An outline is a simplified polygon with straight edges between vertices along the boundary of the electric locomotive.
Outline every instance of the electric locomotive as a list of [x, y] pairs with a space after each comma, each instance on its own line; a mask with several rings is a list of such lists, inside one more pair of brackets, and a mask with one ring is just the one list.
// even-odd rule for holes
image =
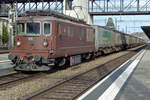
[[66, 65], [66, 64], [71, 65], [73, 65], [81, 62], [81, 60], [88, 59], [90, 59], [95, 49], [94, 46], [94, 30], [91, 26], [86, 24], [80, 20], [75, 19], [71, 17], [64, 15], [57, 14], [54, 12], [45, 12], [41, 11], [37, 12], [32, 11], [34, 12], [28, 12], [17, 19], [17, 28], [16, 45], [14, 49], [12, 49], [8, 57], [13, 63], [14, 65], [15, 70], [24, 71], [45, 71], [50, 70], [52, 66], [57, 66], [62, 67]]
[[114, 52], [137, 46], [144, 44], [145, 41], [137, 37], [120, 32], [106, 27], [98, 26], [93, 26], [85, 24], [82, 20], [79, 20], [65, 15], [59, 14], [55, 12], [43, 11], [34, 11], [32, 12], [27, 12], [17, 19], [17, 27], [16, 45], [14, 49], [12, 49], [8, 57], [13, 63], [14, 65], [15, 70], [22, 71], [47, 71], [51, 69], [53, 65], [53, 67], [64, 67], [77, 64], [83, 61], [92, 59], [93, 58], [100, 55]]

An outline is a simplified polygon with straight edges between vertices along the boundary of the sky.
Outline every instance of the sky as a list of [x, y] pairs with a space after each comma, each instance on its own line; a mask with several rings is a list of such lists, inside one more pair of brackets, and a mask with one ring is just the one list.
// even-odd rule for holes
[[117, 30], [118, 30], [131, 34], [129, 33], [138, 32], [143, 32], [141, 28], [141, 26], [150, 26], [150, 15], [121, 15], [119, 16], [95, 16], [94, 19], [94, 24], [97, 25], [105, 26], [108, 18], [111, 17], [113, 20]]
[[[150, 27], [150, 15], [121, 15], [117, 16], [95, 16], [94, 19], [94, 24], [96, 25], [100, 25], [105, 26], [108, 18], [111, 17], [113, 20], [118, 30], [123, 31], [130, 34], [130, 33], [137, 32], [144, 32], [141, 30], [141, 26], [147, 26], [149, 25]], [[123, 7], [123, 11], [137, 11], [137, 0], [124, 0]], [[116, 11], [120, 11], [120, 1], [122, 0], [110, 0], [108, 6], [109, 4], [108, 9], [109, 7], [108, 11], [112, 11], [112, 12]], [[138, 0], [140, 1], [139, 8], [140, 11], [150, 11], [150, 0]], [[97, 5], [94, 5], [94, 7], [93, 11], [95, 12], [99, 11], [97, 12], [103, 12], [104, 8], [104, 1], [102, 0], [98, 0], [100, 1], [96, 1]], [[100, 6], [97, 6], [98, 5]], [[100, 7], [102, 8], [99, 8]]]

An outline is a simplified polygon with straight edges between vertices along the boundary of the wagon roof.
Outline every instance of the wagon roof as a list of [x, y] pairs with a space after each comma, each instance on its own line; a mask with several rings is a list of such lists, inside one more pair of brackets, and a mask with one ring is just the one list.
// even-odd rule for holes
[[125, 33], [117, 30], [112, 29], [106, 26], [93, 25], [93, 26], [97, 26], [104, 29], [118, 33], [123, 34], [127, 36], [129, 36], [141, 39], [142, 38], [140, 38], [136, 36]]

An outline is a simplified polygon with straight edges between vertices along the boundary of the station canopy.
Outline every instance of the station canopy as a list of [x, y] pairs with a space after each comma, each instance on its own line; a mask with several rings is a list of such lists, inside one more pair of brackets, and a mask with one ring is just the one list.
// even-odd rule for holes
[[143, 26], [141, 27], [142, 29], [148, 37], [150, 40], [150, 26]]

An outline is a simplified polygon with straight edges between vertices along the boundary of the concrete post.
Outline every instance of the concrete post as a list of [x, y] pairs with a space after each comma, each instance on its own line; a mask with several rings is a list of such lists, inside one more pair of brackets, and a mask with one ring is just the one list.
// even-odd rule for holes
[[93, 24], [93, 16], [90, 16], [88, 9], [89, 11], [89, 0], [73, 0], [72, 5], [72, 9], [67, 9], [67, 0], [64, 0], [63, 7], [63, 11], [64, 9], [63, 13], [70, 16], [84, 20], [87, 24]]
[[9, 9], [9, 15], [8, 13], [9, 17], [9, 20], [8, 25], [9, 23], [8, 28], [9, 32], [8, 30], [9, 34], [9, 44], [8, 48], [10, 49], [14, 47], [14, 33], [12, 32], [14, 32], [13, 28], [15, 27], [13, 26], [16, 19], [15, 16], [16, 18], [16, 13], [14, 12], [16, 12], [14, 8], [13, 7]]
[[66, 10], [67, 0], [64, 0], [63, 3], [63, 13], [66, 14]]

